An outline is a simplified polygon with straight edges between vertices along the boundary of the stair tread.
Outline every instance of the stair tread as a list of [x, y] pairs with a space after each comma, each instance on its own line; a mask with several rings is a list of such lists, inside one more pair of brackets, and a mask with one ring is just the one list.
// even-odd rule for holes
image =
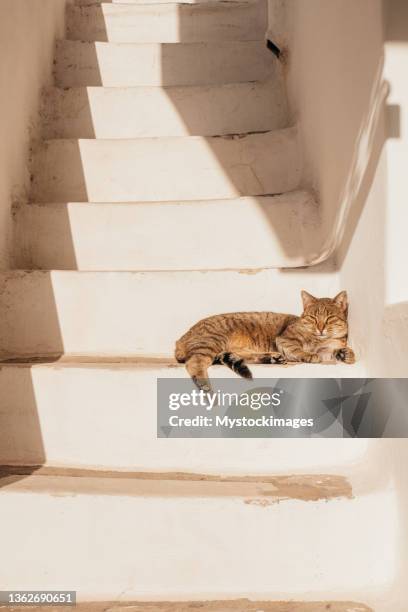
[[[172, 90], [188, 91], [199, 90], [209, 91], [214, 90], [250, 86], [258, 86], [269, 83], [272, 85], [274, 81], [268, 79], [262, 79], [242, 81], [229, 81], [217, 83], [197, 84], [188, 83], [179, 85], [175, 84], [164, 84], [159, 86], [147, 85], [133, 85], [115, 86], [93, 85], [75, 85], [66, 87], [53, 86], [45, 88], [45, 94], [55, 91], [64, 94], [81, 91], [96, 92], [110, 94], [120, 93], [121, 91], [130, 92], [134, 91], [139, 92], [163, 90], [165, 91]], [[222, 0], [234, 2], [234, 0]]]
[[81, 207], [88, 206], [96, 208], [107, 206], [123, 206], [127, 207], [142, 206], [148, 205], [149, 207], [160, 206], [164, 205], [169, 207], [173, 205], [187, 206], [194, 206], [198, 204], [206, 205], [210, 206], [217, 203], [224, 204], [230, 204], [254, 200], [269, 201], [277, 203], [288, 201], [292, 202], [296, 201], [303, 202], [303, 198], [308, 196], [313, 199], [313, 194], [305, 190], [296, 190], [282, 194], [268, 195], [260, 195], [255, 197], [247, 196], [239, 196], [235, 198], [227, 198], [208, 200], [181, 200], [147, 201], [101, 202], [76, 201], [64, 202], [38, 202], [32, 201], [28, 206], [49, 207], [55, 207], [68, 206]]
[[278, 500], [293, 499], [308, 501], [315, 501], [340, 498], [352, 498], [352, 488], [347, 478], [341, 475], [325, 474], [265, 475], [222, 475], [181, 472], [147, 472], [88, 469], [84, 468], [44, 466], [0, 466], [0, 487], [27, 492], [46, 492], [51, 491], [85, 493], [140, 495], [163, 495], [175, 497], [184, 496], [202, 496], [209, 497], [238, 496], [243, 497], [254, 496], [258, 499]]
[[[216, 313], [254, 310], [296, 313], [300, 311], [300, 288], [304, 287], [315, 296], [335, 295], [340, 289], [331, 265], [326, 264], [310, 271], [293, 269], [288, 275], [274, 269], [217, 271], [146, 271], [142, 272], [92, 271], [19, 271], [5, 272], [0, 275], [0, 299], [3, 316], [0, 322], [0, 334], [2, 353], [5, 357], [57, 353], [97, 355], [160, 355], [169, 356], [173, 354], [175, 340], [199, 319]], [[319, 366], [317, 372], [330, 368]], [[350, 365], [349, 374], [356, 368]], [[146, 321], [152, 321], [152, 325], [146, 325]], [[113, 317], [112, 312], [121, 314]]]
[[[0, 368], [64, 367], [71, 368], [80, 368], [135, 369], [149, 369], [157, 370], [158, 374], [172, 371], [175, 377], [187, 377], [184, 364], [178, 364], [174, 358], [163, 355], [137, 355], [133, 356], [125, 355], [88, 355], [66, 354], [41, 355], [10, 356], [0, 359]], [[328, 378], [358, 378], [364, 374], [363, 364], [359, 363], [351, 365], [339, 363], [330, 362], [319, 364], [289, 363], [282, 365], [277, 364], [271, 365], [251, 364], [250, 367], [254, 374], [254, 378], [269, 378], [274, 375], [280, 378], [307, 378], [311, 377]], [[233, 373], [224, 366], [215, 365], [210, 368], [210, 377], [215, 378], [233, 378], [237, 375]]]
[[67, 38], [72, 40], [122, 42], [194, 42], [224, 40], [263, 40], [267, 26], [267, 5], [265, 0], [257, 0], [250, 2], [243, 1], [228, 5], [221, 2], [210, 2], [195, 4], [182, 4], [178, 3], [121, 5], [109, 3], [97, 5], [79, 7], [74, 5], [68, 5], [67, 16]]
[[[157, 10], [156, 3], [147, 1], [141, 2], [107, 2], [104, 0], [103, 1], [85, 5], [77, 4], [69, 5], [69, 10], [73, 10], [82, 9], [86, 7], [90, 8], [99, 7], [105, 8], [113, 14], [119, 14], [122, 12], [127, 15], [132, 14], [133, 10], [137, 14], [141, 11], [149, 9]], [[161, 1], [157, 3], [165, 7], [170, 7], [170, 9], [188, 4], [188, 8], [193, 10], [196, 8], [201, 11], [203, 7], [212, 6], [216, 9], [223, 10], [226, 2], [234, 2], [227, 10], [234, 10], [242, 6], [251, 6], [264, 3], [259, 0], [203, 0], [196, 2], [187, 3], [183, 1], [179, 2], [172, 0], [165, 2]]]
[[134, 139], [56, 139], [43, 142], [35, 158], [33, 168], [32, 199], [39, 201], [62, 201], [83, 200], [104, 202], [109, 201], [218, 199], [281, 193], [298, 189], [301, 173], [301, 158], [296, 127], [259, 133], [221, 137], [187, 136], [159, 138], [153, 137]]
[[[281, 73], [281, 65], [268, 49], [263, 41], [226, 41], [171, 43], [136, 43], [86, 42], [62, 40], [57, 43], [56, 64], [55, 72], [57, 85], [61, 87], [84, 86], [96, 86], [100, 85], [115, 87], [149, 85], [156, 86], [169, 85], [201, 84], [256, 81]], [[128, 71], [128, 65], [134, 65], [134, 70]]]
[[52, 88], [45, 91], [42, 115], [43, 133], [44, 139], [61, 138], [127, 138], [149, 136], [214, 135], [282, 129], [288, 126], [288, 118], [283, 79], [279, 77], [262, 81], [196, 85], [190, 84], [182, 85], [111, 87], [94, 86], [88, 87]]
[[[231, 599], [227, 600], [208, 600], [204, 601], [194, 600], [152, 602], [138, 601], [117, 601], [77, 603], [75, 607], [76, 612], [125, 612], [197, 612], [197, 610], [204, 612], [326, 612], [373, 612], [371, 608], [359, 602], [330, 600], [324, 601], [274, 601], [239, 599]], [[46, 606], [30, 606], [30, 610], [45, 612], [61, 612], [63, 608], [51, 605]], [[15, 612], [16, 608], [2, 605], [1, 609], [7, 612]]]
[[[122, 11], [128, 15], [128, 12], [133, 10], [137, 13], [139, 9], [156, 8], [157, 3], [146, 0], [142, 2], [108, 2], [104, 0], [97, 2], [94, 0], [93, 3], [83, 5], [79, 4], [69, 5], [70, 10], [80, 8], [97, 6], [105, 8], [110, 11], [120, 13]], [[165, 1], [161, 0], [158, 4], [173, 7], [188, 4], [190, 9], [191, 8], [206, 6], [213, 6], [217, 9], [223, 9], [226, 2], [233, 2], [233, 3], [229, 10], [237, 8], [241, 6], [248, 6], [260, 4], [260, 0], [201, 0], [198, 2], [188, 2], [173, 0]]]
[[[88, 6], [99, 5], [104, 4], [129, 6], [130, 5], [146, 5], [165, 4], [167, 3], [174, 4], [176, 0], [74, 0], [74, 6]], [[207, 3], [209, 0], [181, 0], [176, 4], [194, 4]], [[216, 2], [224, 3], [229, 2], [233, 3], [238, 2], [242, 2], [243, 0], [212, 0]], [[245, 1], [249, 2], [253, 2], [257, 0], [245, 0]]]
[[[303, 266], [312, 262], [322, 242], [319, 209], [311, 193], [297, 191], [277, 196], [246, 197], [221, 200], [197, 200], [166, 202], [89, 203], [85, 202], [31, 204], [16, 211], [16, 229], [20, 246], [20, 256], [16, 261], [17, 267], [43, 269], [114, 270], [195, 269], [259, 268], [265, 266], [278, 268]], [[251, 227], [251, 243], [247, 244], [247, 227]], [[208, 249], [208, 235], [211, 235], [211, 249]]]
[[131, 142], [138, 143], [142, 141], [164, 144], [168, 142], [178, 142], [183, 141], [188, 142], [213, 141], [214, 139], [237, 140], [238, 141], [250, 136], [262, 136], [266, 134], [273, 134], [279, 132], [295, 131], [294, 127], [290, 127], [279, 130], [262, 130], [255, 132], [247, 133], [249, 132], [220, 135], [207, 136], [203, 135], [193, 135], [189, 134], [181, 136], [147, 136], [135, 138], [101, 138], [97, 139], [93, 138], [54, 138], [43, 140], [44, 147], [51, 146], [55, 143], [79, 143], [77, 142], [91, 143], [96, 146], [100, 143], [112, 143], [116, 146], [120, 146], [120, 143], [127, 143]]

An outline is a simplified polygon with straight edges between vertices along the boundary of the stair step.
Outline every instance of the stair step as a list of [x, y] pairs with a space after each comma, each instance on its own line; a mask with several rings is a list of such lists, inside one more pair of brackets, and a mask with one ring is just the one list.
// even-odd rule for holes
[[[278, 504], [267, 485], [259, 492], [249, 495], [235, 490], [230, 493], [207, 483], [163, 481], [123, 481], [113, 478], [34, 475], [26, 477], [7, 478], [0, 491], [2, 518], [0, 529], [2, 552], [7, 561], [2, 570], [2, 582], [9, 590], [28, 589], [54, 590], [61, 587], [61, 575], [64, 581], [64, 589], [77, 591], [79, 601], [99, 600], [190, 600], [196, 593], [202, 600], [237, 597], [286, 600], [296, 594], [297, 599], [320, 600], [323, 591], [341, 593], [343, 599], [359, 599], [364, 585], [384, 584], [384, 567], [393, 568], [398, 522], [398, 508], [395, 490], [392, 486], [354, 497], [315, 501], [291, 500]], [[347, 525], [347, 530], [334, 528], [338, 525]]]
[[216, 137], [148, 138], [128, 140], [51, 140], [44, 143], [37, 155], [33, 169], [32, 200], [39, 202], [111, 202], [189, 200], [231, 198], [239, 196], [273, 194], [294, 190], [298, 187], [301, 171], [301, 159], [295, 127], [284, 130], [231, 137]]
[[222, 84], [201, 86], [104, 88], [98, 87], [63, 89], [56, 88], [46, 91], [44, 108], [42, 114], [43, 134], [46, 139], [65, 138], [113, 138], [165, 137], [195, 135], [206, 136], [266, 131], [284, 128], [288, 125], [288, 119], [283, 80], [277, 71], [274, 79], [260, 82]]
[[274, 75], [282, 67], [263, 42], [257, 41], [244, 42], [220, 41], [201, 43], [137, 44], [91, 43], [64, 40], [57, 43], [55, 73], [56, 85], [60, 87], [103, 86], [111, 87], [199, 85], [263, 80]]
[[[283, 196], [242, 198], [229, 200], [205, 201], [95, 204], [81, 203], [30, 205], [23, 206], [16, 214], [19, 251], [18, 267], [25, 269], [106, 270], [165, 270], [282, 267], [306, 266], [318, 252], [321, 241], [318, 208], [312, 196], [306, 192], [292, 192]], [[248, 242], [248, 228], [251, 228], [251, 240]]]
[[344, 498], [352, 500], [352, 489], [347, 479], [343, 476], [302, 474], [296, 475], [255, 476], [239, 475], [235, 476], [176, 472], [147, 472], [121, 471], [65, 467], [8, 465], [2, 464], [0, 468], [0, 487], [19, 482], [18, 491], [47, 490], [47, 484], [53, 479], [59, 491], [87, 493], [91, 485], [92, 493], [138, 496], [142, 494], [155, 495], [171, 492], [172, 496], [226, 497], [237, 496], [277, 502], [292, 499], [303, 501], [315, 501]]
[[[272, 310], [276, 312], [300, 312], [300, 287], [317, 296], [335, 295], [340, 289], [331, 265], [302, 270], [293, 270], [285, 274], [278, 270], [247, 271], [145, 272], [53, 272], [33, 271], [4, 272], [0, 274], [0, 341], [1, 353], [4, 357], [55, 354], [72, 354], [122, 356], [152, 355], [172, 356], [175, 342], [190, 326], [203, 317], [222, 312]], [[350, 376], [354, 367], [349, 366]]]
[[[63, 357], [55, 361], [8, 363], [0, 363], [0, 464], [40, 465], [46, 461], [53, 465], [102, 468], [109, 470], [136, 470], [144, 472], [183, 472], [240, 477], [250, 474], [257, 476], [304, 474], [326, 475], [324, 484], [336, 482], [331, 477], [352, 472], [353, 466], [361, 463], [371, 444], [367, 439], [318, 438], [310, 439], [226, 439], [157, 438], [156, 423], [156, 390], [158, 378], [187, 378], [184, 366], [152, 359], [107, 358]], [[362, 372], [344, 365], [324, 365], [269, 366], [251, 364], [254, 378], [277, 378], [344, 377], [365, 376]], [[211, 378], [237, 378], [225, 367], [215, 366], [210, 369]]]
[[[88, 6], [106, 4], [108, 3], [116, 5], [141, 5], [164, 4], [173, 4], [175, 0], [74, 0], [74, 6]], [[208, 0], [182, 0], [177, 4], [193, 4], [208, 3]], [[242, 0], [213, 0], [222, 3], [229, 3], [242, 2]], [[248, 0], [249, 3], [253, 0]]]
[[181, 42], [186, 43], [193, 42], [237, 40], [264, 40], [267, 24], [267, 0], [253, 0], [249, 2], [244, 0], [240, 2], [228, 3], [212, 1], [196, 4], [167, 3], [163, 4], [118, 5], [109, 3], [85, 7], [67, 6], [67, 38], [71, 40], [110, 42], [119, 43], [170, 43]]
[[[199, 610], [203, 612], [321, 612], [373, 612], [373, 610], [360, 603], [335, 601], [303, 602], [291, 600], [286, 602], [260, 601], [255, 601], [244, 599], [237, 600], [199, 601], [198, 600], [167, 602], [89, 602], [75, 605], [76, 612], [195, 612]], [[47, 605], [43, 607], [39, 606], [30, 606], [30, 610], [37, 612], [60, 612], [60, 607]], [[11, 612], [12, 607], [2, 606], [5, 612]]]

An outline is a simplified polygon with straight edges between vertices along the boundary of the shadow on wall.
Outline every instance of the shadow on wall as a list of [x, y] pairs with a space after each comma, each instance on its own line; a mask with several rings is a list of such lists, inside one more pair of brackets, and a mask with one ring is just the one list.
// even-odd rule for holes
[[385, 17], [385, 32], [386, 40], [390, 42], [408, 42], [408, 6], [405, 0], [382, 0], [383, 6], [383, 13]]
[[[43, 441], [35, 387], [36, 368], [31, 368], [30, 362], [34, 364], [38, 355], [46, 356], [46, 361], [58, 358], [54, 351], [65, 352], [59, 323], [51, 273], [42, 272], [34, 276], [29, 272], [20, 271], [9, 275], [3, 275], [0, 296], [0, 310], [2, 314], [0, 322], [0, 346], [2, 346], [0, 368], [0, 465], [29, 465], [28, 474], [47, 461]], [[32, 344], [29, 348], [23, 345], [27, 335], [32, 337], [33, 332], [36, 340], [36, 356], [32, 356]], [[3, 476], [0, 467], [0, 488], [21, 476]], [[26, 335], [25, 328], [30, 331]]]
[[[327, 253], [336, 250], [336, 259], [337, 269], [340, 269], [344, 261], [363, 211], [377, 171], [379, 159], [388, 136], [384, 124], [384, 117], [386, 109], [386, 100], [389, 88], [387, 83], [383, 79], [383, 67], [384, 63], [382, 58], [375, 76], [366, 115], [363, 119], [356, 141], [350, 169], [344, 188], [339, 200], [338, 212], [331, 230], [332, 234], [327, 249]], [[398, 126], [394, 126], [394, 131], [398, 130]]]
[[[401, 190], [405, 189], [405, 177], [398, 174], [394, 166], [389, 166], [389, 159], [394, 165], [398, 161], [391, 153], [405, 145], [403, 141], [383, 147], [389, 139], [403, 139], [403, 135], [400, 123], [401, 108], [395, 104], [386, 106], [386, 98], [391, 86], [383, 82], [384, 60], [379, 66], [370, 101], [369, 119], [363, 124], [353, 158], [352, 168], [342, 199], [349, 204], [349, 213], [342, 222], [344, 228], [342, 241], [337, 253], [337, 265], [343, 284], [349, 288], [351, 299], [359, 306], [351, 311], [351, 326], [355, 333], [356, 341], [365, 357], [370, 375], [379, 376], [407, 376], [408, 325], [406, 303], [389, 304], [386, 295], [390, 283], [398, 282], [398, 298], [408, 297], [406, 276], [399, 269], [402, 258], [397, 252], [403, 246], [398, 240], [398, 219], [404, 224], [406, 211], [398, 204], [398, 193], [389, 182], [396, 179]], [[383, 3], [384, 41], [408, 41], [408, 8], [405, 2], [393, 1]], [[392, 81], [392, 91], [400, 89], [398, 82]], [[397, 94], [393, 100], [403, 100]], [[390, 61], [387, 55], [387, 66]]]
[[46, 459], [32, 378], [31, 368], [22, 366], [18, 368], [0, 364], [0, 488], [24, 477], [24, 475], [11, 475], [9, 469], [4, 466], [20, 465], [33, 466], [28, 468], [27, 473], [32, 473], [36, 471], [37, 467], [45, 463]]

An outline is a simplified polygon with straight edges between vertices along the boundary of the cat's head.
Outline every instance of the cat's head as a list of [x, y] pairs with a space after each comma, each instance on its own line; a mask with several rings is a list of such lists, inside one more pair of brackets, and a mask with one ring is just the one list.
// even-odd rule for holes
[[348, 329], [347, 317], [348, 311], [348, 301], [346, 291], [342, 291], [332, 299], [330, 298], [316, 298], [307, 292], [302, 290], [301, 294], [304, 308], [301, 319], [303, 325], [309, 333], [321, 339], [330, 338], [340, 338], [347, 335]]

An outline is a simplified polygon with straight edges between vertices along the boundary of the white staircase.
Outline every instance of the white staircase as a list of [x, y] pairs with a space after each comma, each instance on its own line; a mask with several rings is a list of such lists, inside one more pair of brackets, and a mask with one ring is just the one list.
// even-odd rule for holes
[[[171, 359], [176, 338], [199, 318], [221, 311], [254, 310], [299, 311], [301, 287], [317, 295], [335, 294], [340, 289], [330, 267], [288, 270], [310, 265], [319, 249], [320, 212], [312, 194], [302, 188], [302, 159], [296, 128], [289, 123], [282, 66], [265, 45], [266, 4], [264, 0], [177, 3], [134, 0], [105, 2], [78, 0], [67, 12], [67, 40], [57, 43], [54, 88], [46, 92], [43, 114], [44, 140], [34, 152], [31, 202], [16, 211], [17, 270], [0, 275], [0, 344], [3, 361], [0, 370], [0, 464], [0, 540], [7, 563], [0, 575], [0, 589], [75, 589], [80, 601], [141, 602], [132, 604], [132, 611], [295, 612], [369, 612], [369, 607], [348, 600], [363, 600], [370, 586], [381, 582], [385, 559], [393, 558], [393, 535], [389, 509], [394, 503], [392, 490], [367, 491], [355, 466], [363, 463], [368, 443], [363, 440], [164, 440], [156, 438], [156, 378], [183, 376], [185, 371]], [[257, 376], [356, 376], [359, 366], [254, 367]], [[88, 611], [103, 604], [83, 604]]]

